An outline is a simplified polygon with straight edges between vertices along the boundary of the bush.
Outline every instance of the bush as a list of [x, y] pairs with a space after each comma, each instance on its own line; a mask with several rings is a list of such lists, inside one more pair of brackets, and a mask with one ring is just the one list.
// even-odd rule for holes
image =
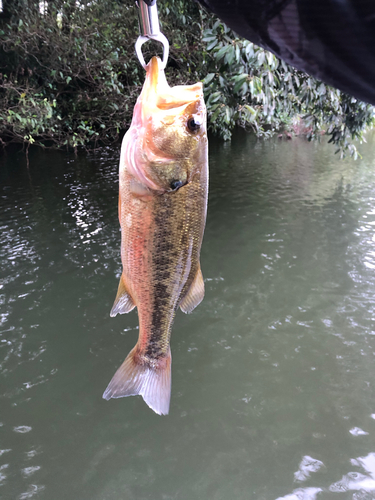
[[375, 123], [373, 107], [326, 85], [284, 63], [272, 54], [246, 40], [240, 39], [226, 26], [217, 20], [212, 26], [204, 31], [203, 40], [206, 44], [206, 50], [211, 56], [209, 71], [204, 80], [206, 99], [211, 128], [225, 139], [229, 139], [233, 129], [237, 124], [254, 131], [256, 135], [266, 137], [281, 129], [292, 130], [302, 129], [309, 139], [316, 137], [324, 126], [331, 137], [330, 142], [336, 144], [343, 155], [347, 152], [356, 157], [358, 153], [351, 140], [356, 139], [362, 140], [364, 130]]

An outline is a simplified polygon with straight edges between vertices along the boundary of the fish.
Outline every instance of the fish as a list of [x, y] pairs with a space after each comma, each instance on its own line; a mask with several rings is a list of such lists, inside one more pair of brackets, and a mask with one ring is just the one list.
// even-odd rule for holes
[[208, 143], [206, 125], [206, 109], [203, 96], [203, 86], [201, 82], [191, 85], [169, 86], [159, 58], [153, 57], [147, 65], [144, 85], [135, 105], [131, 125], [124, 137], [121, 148], [119, 171], [119, 218], [121, 229], [121, 250], [122, 272], [116, 297], [110, 313], [111, 317], [129, 312], [137, 307], [139, 322], [139, 336], [137, 342], [111, 380], [103, 395], [104, 400], [141, 394], [146, 404], [159, 415], [169, 414], [171, 391], [171, 357], [170, 340], [172, 326], [178, 307], [185, 313], [191, 313], [204, 297], [204, 283], [200, 263], [200, 254], [207, 213], [208, 183]]

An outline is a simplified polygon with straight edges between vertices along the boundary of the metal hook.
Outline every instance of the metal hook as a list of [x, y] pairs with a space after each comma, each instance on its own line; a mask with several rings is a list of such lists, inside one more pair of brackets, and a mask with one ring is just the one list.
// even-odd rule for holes
[[165, 69], [169, 54], [169, 43], [167, 39], [160, 31], [156, 0], [137, 0], [140, 30], [141, 34], [138, 38], [135, 45], [135, 51], [140, 62], [144, 69], [147, 67], [141, 50], [141, 46], [150, 39], [161, 42], [163, 46], [163, 57], [161, 69]]
[[164, 70], [167, 64], [169, 53], [169, 43], [166, 37], [161, 32], [156, 35], [143, 36], [139, 36], [136, 42], [135, 46], [135, 50], [138, 58], [143, 68], [146, 69], [146, 64], [142, 53], [141, 46], [150, 39], [161, 42], [163, 46], [163, 57], [162, 62], [161, 69]]

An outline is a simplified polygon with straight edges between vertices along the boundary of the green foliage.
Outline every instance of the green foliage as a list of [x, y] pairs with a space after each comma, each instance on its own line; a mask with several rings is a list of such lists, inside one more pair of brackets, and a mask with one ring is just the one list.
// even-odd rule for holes
[[134, 102], [136, 95], [136, 86], [141, 84], [142, 72], [128, 44], [124, 44], [129, 32], [137, 29], [133, 11], [130, 15], [130, 6], [113, 3], [111, 10], [107, 10], [107, 2], [101, 1], [88, 3], [85, 9], [78, 8], [74, 2], [49, 2], [47, 11], [42, 15], [33, 2], [18, 0], [10, 18], [2, 27], [6, 34], [1, 43], [2, 88], [0, 94], [0, 111], [1, 135], [4, 141], [25, 141], [32, 143], [78, 146], [94, 139], [110, 142], [116, 139], [120, 130], [126, 125], [127, 111]]
[[[44, 2], [45, 10], [40, 13], [40, 2], [36, 0], [4, 0], [4, 12], [0, 22], [0, 136], [3, 144], [14, 141], [45, 146], [83, 146], [115, 142], [130, 123], [134, 104], [143, 83], [144, 72], [135, 55], [134, 44], [139, 33], [136, 8], [133, 0], [80, 0], [52, 0]], [[273, 55], [247, 41], [239, 39], [231, 30], [190, 0], [164, 0], [159, 2], [159, 14], [162, 30], [171, 42], [167, 79], [172, 84], [183, 84], [204, 80], [210, 130], [228, 140], [237, 124], [254, 131], [258, 136], [267, 137], [281, 129], [303, 132], [313, 139], [325, 127], [341, 151], [356, 155], [355, 146], [350, 142], [354, 138], [362, 139], [363, 130], [374, 122], [373, 108], [335, 90], [288, 66]], [[143, 46], [145, 60], [161, 52], [161, 44], [149, 42]]]
[[237, 125], [252, 129], [258, 136], [267, 136], [281, 129], [292, 130], [297, 133], [303, 132], [310, 139], [321, 134], [323, 127], [331, 136], [330, 141], [337, 145], [343, 156], [347, 152], [356, 157], [358, 152], [350, 140], [355, 139], [363, 140], [363, 132], [375, 123], [373, 107], [323, 84], [308, 75], [294, 69], [268, 52], [248, 41], [240, 39], [223, 23], [216, 21], [212, 26], [204, 31], [203, 38], [207, 51], [211, 56], [211, 61], [208, 67], [209, 72], [204, 79], [206, 99], [211, 128], [225, 139], [230, 139], [233, 128]]

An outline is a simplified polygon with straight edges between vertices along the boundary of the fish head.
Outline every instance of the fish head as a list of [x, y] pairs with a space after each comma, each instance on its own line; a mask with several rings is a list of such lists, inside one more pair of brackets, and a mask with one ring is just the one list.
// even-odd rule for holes
[[203, 88], [202, 83], [191, 85], [170, 87], [167, 82], [159, 58], [153, 57], [146, 68], [146, 79], [139, 99], [137, 103], [138, 108], [135, 112], [136, 123], [138, 124], [138, 135], [139, 145], [136, 159], [138, 170], [142, 178], [137, 180], [144, 183], [150, 189], [162, 192], [175, 191], [192, 180], [207, 159], [206, 109], [203, 98]]

